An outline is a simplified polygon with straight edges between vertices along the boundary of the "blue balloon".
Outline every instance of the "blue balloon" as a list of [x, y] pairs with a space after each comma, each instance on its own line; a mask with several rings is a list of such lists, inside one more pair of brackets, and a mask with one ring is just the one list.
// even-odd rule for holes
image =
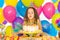
[[25, 7], [21, 1], [22, 0], [20, 0], [17, 5], [16, 8], [19, 14], [23, 17], [25, 16], [26, 11], [27, 7]]
[[18, 10], [16, 16], [16, 17], [20, 17], [20, 13], [19, 15]]
[[44, 32], [50, 35], [51, 36], [56, 36], [57, 35], [57, 31], [53, 26], [53, 25], [48, 22], [49, 21], [44, 20], [42, 22], [41, 20], [42, 28], [43, 32]]
[[52, 36], [57, 36], [58, 31], [57, 33], [57, 31], [51, 23], [49, 27], [50, 31], [49, 29], [49, 35]]
[[50, 31], [49, 27], [50, 23], [48, 21], [44, 20], [42, 22], [41, 20], [42, 27], [42, 31], [48, 33], [49, 33], [49, 29]]
[[54, 3], [58, 1], [56, 0], [52, 0]]
[[0, 7], [3, 7], [4, 3], [4, 0], [0, 0]]

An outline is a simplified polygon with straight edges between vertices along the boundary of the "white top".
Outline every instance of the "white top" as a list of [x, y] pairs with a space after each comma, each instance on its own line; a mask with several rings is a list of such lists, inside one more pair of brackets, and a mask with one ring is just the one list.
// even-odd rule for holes
[[23, 30], [29, 32], [33, 32], [39, 29], [38, 26], [39, 25], [35, 26], [23, 26]]

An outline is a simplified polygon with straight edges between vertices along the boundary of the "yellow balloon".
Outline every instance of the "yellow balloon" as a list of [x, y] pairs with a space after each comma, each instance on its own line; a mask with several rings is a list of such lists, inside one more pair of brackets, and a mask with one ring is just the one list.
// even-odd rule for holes
[[11, 37], [13, 32], [12, 26], [7, 26], [7, 27], [5, 31], [5, 35]]
[[0, 8], [0, 22], [1, 24], [4, 20], [3, 11], [4, 10]]
[[34, 0], [33, 2], [35, 6], [39, 7], [42, 6], [42, 5], [44, 1], [45, 0]]
[[44, 0], [22, 0], [22, 3], [27, 7], [37, 5], [35, 6], [39, 7], [43, 4]]
[[56, 20], [60, 18], [60, 14], [58, 13], [56, 14], [52, 17], [52, 23], [54, 27], [58, 30], [60, 30], [60, 29], [56, 23]]
[[5, 0], [6, 5], [16, 6], [16, 5], [18, 1], [19, 0]]
[[57, 10], [58, 6], [58, 2], [54, 3], [54, 5]]
[[27, 7], [31, 6], [31, 4], [33, 0], [22, 0], [22, 3]]

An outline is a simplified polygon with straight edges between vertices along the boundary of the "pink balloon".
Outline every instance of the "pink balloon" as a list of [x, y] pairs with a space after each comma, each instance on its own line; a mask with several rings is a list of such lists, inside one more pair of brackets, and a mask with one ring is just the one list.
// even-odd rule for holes
[[55, 13], [55, 8], [53, 4], [54, 3], [47, 2], [49, 3], [46, 3], [43, 7], [43, 12], [45, 16], [49, 19], [53, 18], [52, 17]]
[[4, 12], [4, 16], [7, 21], [12, 22], [13, 22], [16, 17], [16, 11], [14, 7], [10, 6], [6, 6], [3, 11]]
[[41, 14], [42, 10], [42, 6], [39, 7], [39, 8], [35, 6], [34, 7], [37, 11], [39, 16]]

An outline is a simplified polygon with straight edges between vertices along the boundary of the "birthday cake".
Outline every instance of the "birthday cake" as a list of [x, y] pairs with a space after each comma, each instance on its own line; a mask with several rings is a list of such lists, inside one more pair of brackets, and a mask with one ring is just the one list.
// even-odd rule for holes
[[23, 26], [23, 30], [27, 32], [33, 32], [38, 30], [38, 26]]

